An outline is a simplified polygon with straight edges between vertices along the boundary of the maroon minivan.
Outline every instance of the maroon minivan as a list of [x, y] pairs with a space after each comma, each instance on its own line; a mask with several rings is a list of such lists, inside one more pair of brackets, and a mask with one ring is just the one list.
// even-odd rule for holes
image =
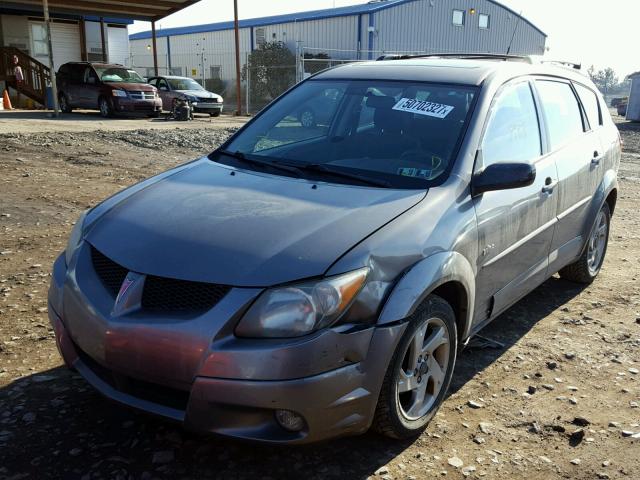
[[156, 88], [150, 85], [133, 69], [117, 64], [81, 62], [71, 62], [61, 66], [57, 73], [60, 107], [63, 112], [70, 113], [75, 108], [98, 109], [103, 117], [109, 117], [118, 113], [137, 114], [143, 114], [152, 117], [158, 117], [162, 110], [162, 101], [159, 97]]

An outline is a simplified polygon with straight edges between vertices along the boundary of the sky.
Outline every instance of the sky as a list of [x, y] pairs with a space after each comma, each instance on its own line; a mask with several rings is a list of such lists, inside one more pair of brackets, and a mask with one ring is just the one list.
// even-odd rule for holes
[[[564, 60], [582, 63], [585, 69], [592, 64], [598, 69], [612, 67], [621, 79], [630, 73], [640, 70], [640, 0], [501, 0], [502, 4], [522, 14], [547, 34], [548, 58], [556, 60]], [[239, 18], [243, 19], [303, 11], [345, 6], [367, 2], [358, 0], [238, 0]], [[159, 28], [165, 28], [233, 20], [233, 0], [203, 0], [198, 3], [159, 22]], [[137, 22], [129, 28], [131, 33], [150, 29], [149, 22]], [[470, 8], [474, 0], [469, 0]]]

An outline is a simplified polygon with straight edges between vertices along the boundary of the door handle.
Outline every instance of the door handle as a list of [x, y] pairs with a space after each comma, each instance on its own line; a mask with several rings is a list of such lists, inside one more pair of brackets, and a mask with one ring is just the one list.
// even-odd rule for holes
[[542, 188], [542, 192], [545, 193], [549, 194], [553, 192], [554, 188], [557, 186], [558, 182], [559, 181], [551, 179], [551, 177], [547, 177], [546, 181], [545, 179], [545, 184]]

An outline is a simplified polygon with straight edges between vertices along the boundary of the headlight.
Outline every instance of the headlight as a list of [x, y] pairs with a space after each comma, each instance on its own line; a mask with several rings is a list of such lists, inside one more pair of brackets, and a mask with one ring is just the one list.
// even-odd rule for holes
[[124, 90], [119, 89], [115, 89], [113, 90], [112, 91], [112, 95], [116, 97], [126, 97], [128, 96], [126, 91]]
[[83, 231], [83, 226], [86, 215], [88, 210], [82, 213], [76, 222], [70, 234], [65, 252], [66, 265], [69, 266], [72, 257], [77, 247], [81, 240]]
[[196, 102], [198, 100], [197, 97], [189, 95], [185, 95], [184, 98], [190, 102]]
[[366, 280], [369, 269], [363, 268], [347, 273], [318, 281], [280, 287], [267, 290], [260, 296], [245, 315], [236, 328], [235, 334], [242, 337], [293, 337], [302, 336], [335, 323], [351, 304]]

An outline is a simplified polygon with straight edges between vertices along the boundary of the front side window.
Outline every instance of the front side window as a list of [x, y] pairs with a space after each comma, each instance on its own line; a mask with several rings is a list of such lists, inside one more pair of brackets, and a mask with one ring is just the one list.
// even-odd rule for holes
[[[444, 179], [454, 159], [477, 91], [475, 87], [435, 84], [423, 82], [404, 82], [377, 80], [310, 80], [301, 84], [261, 114], [224, 148], [226, 152], [250, 158], [296, 166], [305, 173], [316, 167], [383, 180], [391, 186], [402, 188], [422, 188]], [[227, 155], [217, 153], [211, 158], [224, 163], [232, 162]]]
[[479, 28], [482, 29], [488, 29], [490, 24], [490, 18], [488, 14], [479, 14], [478, 20], [479, 22]]
[[591, 130], [595, 129], [602, 124], [599, 102], [595, 92], [584, 86], [579, 84], [574, 84], [587, 116]]
[[528, 82], [524, 82], [508, 86], [499, 93], [491, 109], [482, 145], [483, 160], [485, 165], [502, 162], [530, 162], [541, 156], [541, 140], [537, 113], [530, 86]]
[[462, 10], [453, 10], [452, 20], [454, 25], [460, 26], [464, 26], [464, 22], [465, 12]]
[[542, 103], [542, 108], [550, 139], [551, 147], [554, 150], [577, 137], [584, 132], [581, 113], [578, 102], [569, 84], [564, 82], [541, 80], [537, 80], [536, 84]]

